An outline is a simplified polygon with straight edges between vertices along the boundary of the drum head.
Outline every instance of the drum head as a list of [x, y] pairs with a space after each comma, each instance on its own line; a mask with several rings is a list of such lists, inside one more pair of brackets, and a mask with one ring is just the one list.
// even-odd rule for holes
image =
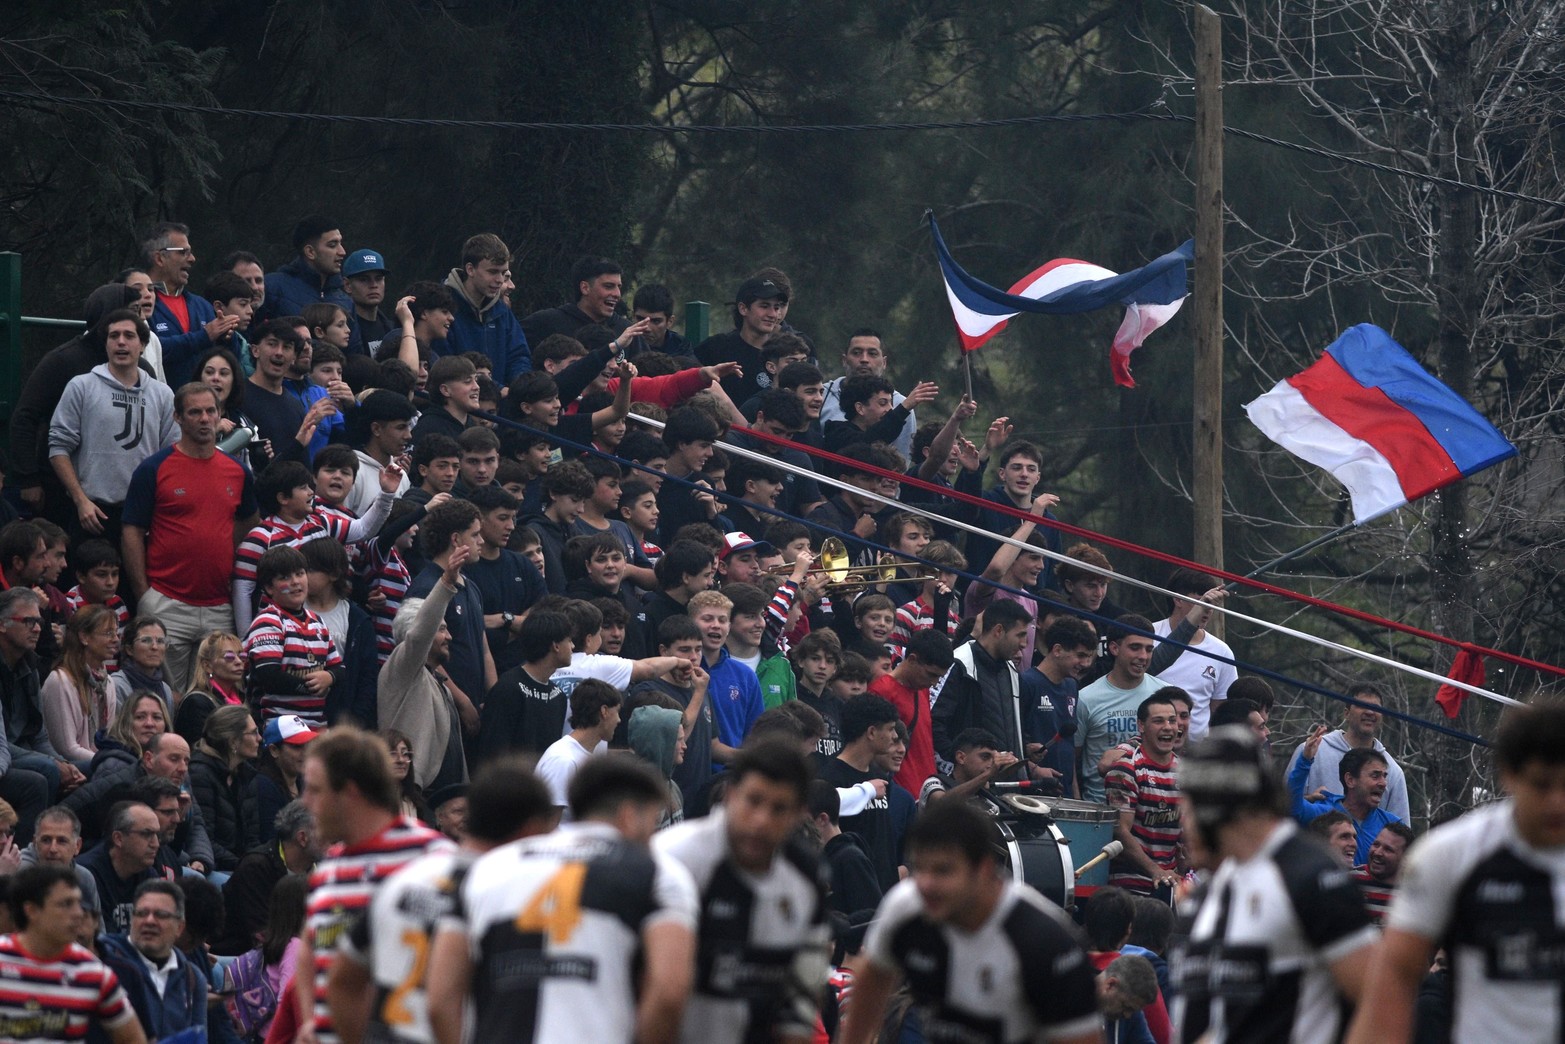
[[1049, 816], [1052, 810], [1050, 804], [1040, 797], [1033, 795], [1014, 793], [1001, 794], [1001, 800], [1013, 811], [1025, 815]]

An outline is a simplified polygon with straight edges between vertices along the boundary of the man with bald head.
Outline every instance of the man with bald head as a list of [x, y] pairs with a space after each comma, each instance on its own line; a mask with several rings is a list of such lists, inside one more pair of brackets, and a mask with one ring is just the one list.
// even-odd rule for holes
[[[188, 742], [176, 733], [164, 733], [152, 737], [144, 747], [139, 760], [120, 759], [105, 762], [87, 783], [66, 797], [62, 803], [82, 819], [84, 836], [90, 838], [104, 836], [106, 828], [104, 810], [130, 796], [133, 789], [148, 777], [163, 778], [182, 788], [188, 774], [191, 754]], [[214, 855], [199, 804], [190, 801], [183, 809], [172, 846], [182, 866], [206, 875], [215, 865]]]

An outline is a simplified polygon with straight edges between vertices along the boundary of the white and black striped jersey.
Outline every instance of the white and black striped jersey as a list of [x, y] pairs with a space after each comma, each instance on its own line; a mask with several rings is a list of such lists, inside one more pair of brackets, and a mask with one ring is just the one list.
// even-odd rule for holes
[[1073, 925], [1062, 910], [1028, 886], [1008, 880], [1003, 883], [1001, 897], [984, 925], [972, 933], [927, 919], [914, 880], [908, 878], [886, 893], [866, 938], [865, 953], [876, 965], [903, 974], [920, 1014], [925, 1040], [960, 1044], [1018, 1044], [1074, 1037], [1101, 1030], [1102, 1022], [1096, 1005], [1095, 974]]
[[1399, 886], [1386, 925], [1443, 944], [1448, 955], [1453, 1006], [1452, 1039], [1459, 1041], [1556, 1042], [1565, 1037], [1565, 849], [1538, 850], [1525, 842], [1516, 831], [1511, 800], [1471, 811], [1414, 843], [1402, 867]]
[[1175, 951], [1172, 969], [1179, 995], [1171, 1018], [1188, 1042], [1210, 1032], [1213, 1044], [1323, 1044], [1338, 1041], [1346, 1025], [1347, 1006], [1331, 979], [1330, 964], [1378, 940], [1356, 883], [1319, 840], [1300, 833], [1291, 821], [1281, 821], [1261, 849], [1249, 861], [1224, 860], [1207, 887], [1187, 903], [1188, 932], [1185, 943]]
[[406, 865], [379, 886], [366, 912], [342, 939], [339, 953], [369, 970], [375, 993], [365, 1040], [373, 1042], [408, 1042], [433, 1044], [435, 1038], [428, 1019], [428, 1001], [425, 986], [431, 947], [437, 925], [453, 914], [456, 906], [456, 888], [472, 854], [444, 851], [427, 854]]
[[694, 878], [700, 899], [695, 987], [684, 1017], [680, 1039], [691, 1044], [760, 1044], [791, 1035], [813, 1036], [829, 969], [829, 932], [824, 884], [818, 859], [799, 846], [784, 846], [766, 873], [758, 876], [739, 869], [729, 857], [725, 815], [719, 809], [703, 819], [686, 822], [654, 836], [654, 849], [684, 864]]
[[503, 1044], [567, 1041], [599, 1042], [628, 1041], [635, 1037], [636, 974], [644, 929], [669, 920], [695, 930], [697, 902], [694, 886], [686, 869], [624, 839], [612, 826], [596, 823], [566, 825], [552, 834], [511, 842], [475, 860], [461, 885], [456, 913], [446, 924], [466, 932], [473, 961], [473, 1040]]

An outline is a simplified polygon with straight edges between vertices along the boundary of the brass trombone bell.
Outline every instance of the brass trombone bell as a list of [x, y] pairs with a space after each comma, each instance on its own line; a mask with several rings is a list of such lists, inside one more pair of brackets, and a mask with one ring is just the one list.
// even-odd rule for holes
[[[918, 583], [937, 578], [938, 573], [926, 570], [899, 577], [898, 570], [903, 566], [895, 556], [883, 552], [875, 566], [853, 567], [850, 554], [844, 542], [838, 537], [830, 537], [823, 541], [817, 560], [819, 566], [808, 571], [805, 577], [826, 576], [829, 591], [861, 590], [897, 581]], [[787, 575], [792, 569], [786, 568], [778, 574]]]

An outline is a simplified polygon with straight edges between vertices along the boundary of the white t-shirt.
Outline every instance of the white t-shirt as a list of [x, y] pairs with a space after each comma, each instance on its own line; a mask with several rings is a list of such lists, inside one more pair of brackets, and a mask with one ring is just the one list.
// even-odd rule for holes
[[[1233, 664], [1199, 655], [1194, 649], [1209, 652], [1234, 659], [1232, 647], [1206, 632], [1200, 641], [1187, 643], [1192, 648], [1183, 652], [1175, 662], [1159, 672], [1158, 677], [1166, 684], [1180, 687], [1192, 696], [1193, 703], [1188, 738], [1192, 741], [1202, 737], [1208, 732], [1212, 701], [1225, 699], [1228, 688], [1237, 678], [1237, 669]], [[1153, 631], [1160, 637], [1166, 637], [1171, 633], [1170, 620], [1164, 619], [1154, 624]]]
[[562, 737], [567, 736], [571, 730], [569, 722], [569, 696], [580, 682], [587, 679], [595, 679], [608, 683], [625, 694], [632, 682], [632, 674], [636, 661], [617, 656], [602, 654], [573, 653], [571, 664], [555, 671], [550, 680], [568, 697], [565, 703], [565, 719], [562, 723]]
[[607, 743], [600, 740], [593, 751], [588, 751], [569, 734], [549, 746], [538, 761], [535, 772], [548, 788], [554, 804], [563, 808], [561, 822], [570, 822], [567, 793], [570, 782], [576, 772], [585, 761], [595, 753], [601, 753], [607, 750]]

